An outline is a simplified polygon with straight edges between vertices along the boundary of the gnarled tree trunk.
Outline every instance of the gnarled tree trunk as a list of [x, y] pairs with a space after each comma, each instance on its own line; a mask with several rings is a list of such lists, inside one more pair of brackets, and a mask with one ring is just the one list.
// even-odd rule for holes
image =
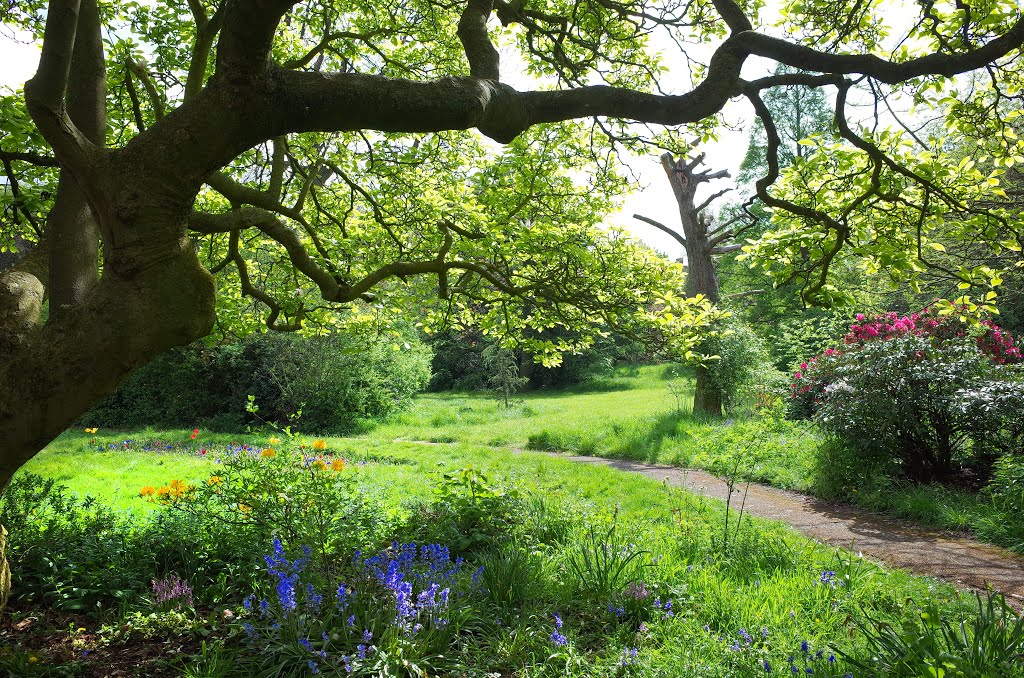
[[[662, 164], [673, 190], [679, 209], [682, 232], [640, 215], [633, 215], [669, 234], [683, 246], [686, 254], [686, 274], [685, 293], [688, 297], [703, 296], [716, 305], [721, 301], [721, 297], [714, 256], [739, 249], [739, 245], [725, 245], [734, 235], [727, 224], [714, 228], [703, 212], [715, 199], [725, 193], [728, 189], [717, 192], [699, 204], [695, 201], [698, 186], [715, 179], [729, 176], [726, 171], [695, 171], [704, 159], [703, 153], [689, 161], [674, 159], [670, 153], [661, 156]], [[695, 367], [696, 377], [693, 412], [698, 415], [721, 417], [727, 396], [714, 381], [708, 366], [702, 364]]]

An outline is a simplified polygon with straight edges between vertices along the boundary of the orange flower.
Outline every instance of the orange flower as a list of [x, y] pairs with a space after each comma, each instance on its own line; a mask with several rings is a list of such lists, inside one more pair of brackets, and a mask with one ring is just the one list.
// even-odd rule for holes
[[276, 455], [275, 449], [269, 447], [261, 451], [261, 457], [266, 458], [270, 458]]
[[169, 491], [168, 493], [171, 498], [180, 498], [192, 489], [186, 482], [179, 479], [173, 479], [169, 484]]
[[218, 475], [213, 475], [208, 480], [208, 484], [212, 486], [213, 485], [218, 485], [222, 483], [222, 478]]
[[139, 495], [143, 497], [146, 497], [154, 495], [157, 489], [152, 486], [145, 486], [140, 489]]
[[331, 469], [334, 471], [343, 471], [345, 464], [345, 460], [341, 458], [335, 458], [331, 463]]
[[314, 450], [321, 451], [325, 450], [327, 446], [325, 441], [322, 439], [318, 439], [313, 442], [312, 447]]
[[250, 511], [250, 507], [247, 505], [243, 503], [239, 503], [238, 506], [240, 511], [244, 513], [248, 513]]
[[313, 466], [320, 470], [325, 470], [328, 466], [326, 462], [322, 459], [318, 459], [313, 462]]

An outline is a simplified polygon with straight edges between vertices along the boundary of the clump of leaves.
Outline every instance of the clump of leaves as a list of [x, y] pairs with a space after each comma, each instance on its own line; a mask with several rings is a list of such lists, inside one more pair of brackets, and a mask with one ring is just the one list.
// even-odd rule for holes
[[954, 616], [944, 616], [934, 602], [927, 603], [907, 615], [901, 625], [897, 626], [876, 620], [866, 613], [856, 624], [867, 644], [869, 658], [853, 656], [837, 650], [851, 665], [874, 675], [891, 676], [895, 678], [923, 676], [977, 678], [999, 678], [1024, 675], [1024, 617], [1017, 614], [1006, 602], [1002, 594], [990, 592], [984, 595], [976, 593], [977, 615], [962, 612]]

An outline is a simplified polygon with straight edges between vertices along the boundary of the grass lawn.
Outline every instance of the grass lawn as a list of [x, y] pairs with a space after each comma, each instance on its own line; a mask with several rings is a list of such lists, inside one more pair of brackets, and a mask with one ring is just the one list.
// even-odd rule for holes
[[[384, 455], [399, 441], [473, 444], [484, 455], [483, 447], [569, 452], [704, 469], [714, 473], [849, 501], [878, 512], [914, 520], [925, 526], [971, 532], [985, 541], [1024, 550], [1024, 528], [1016, 517], [1006, 517], [983, 496], [940, 486], [916, 486], [887, 482], [864, 483], [856, 487], [839, 488], [820, 482], [823, 440], [812, 425], [742, 412], [724, 422], [695, 419], [687, 410], [691, 396], [683, 393], [680, 404], [668, 390], [665, 366], [621, 368], [583, 388], [523, 394], [507, 410], [496, 399], [483, 394], [436, 393], [419, 395], [411, 408], [353, 439], [334, 439], [352, 455], [368, 449]], [[156, 483], [163, 477], [194, 481], [206, 473], [200, 449], [233, 443], [267, 444], [271, 434], [218, 434], [204, 431], [193, 441], [190, 431], [151, 431], [121, 432], [100, 431], [98, 436], [69, 430], [29, 463], [25, 469], [61, 481], [77, 492], [103, 498], [117, 508], [147, 509], [137, 499], [138, 488]], [[138, 455], [135, 440], [158, 447]]]

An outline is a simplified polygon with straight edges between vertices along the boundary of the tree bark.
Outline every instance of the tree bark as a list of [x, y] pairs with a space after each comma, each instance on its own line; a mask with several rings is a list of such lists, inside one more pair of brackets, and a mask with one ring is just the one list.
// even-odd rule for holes
[[[721, 297], [714, 256], [715, 245], [710, 234], [711, 223], [701, 212], [715, 196], [699, 205], [696, 201], [696, 193], [698, 186], [715, 178], [729, 176], [726, 172], [698, 172], [694, 169], [703, 161], [703, 154], [689, 161], [682, 159], [676, 161], [669, 153], [662, 156], [662, 164], [673, 190], [678, 205], [683, 234], [676, 238], [683, 244], [686, 254], [686, 275], [685, 292], [688, 297], [702, 295], [716, 305], [721, 301]], [[722, 390], [714, 381], [707, 365], [697, 365], [693, 411], [698, 416], [722, 417], [726, 397]]]

